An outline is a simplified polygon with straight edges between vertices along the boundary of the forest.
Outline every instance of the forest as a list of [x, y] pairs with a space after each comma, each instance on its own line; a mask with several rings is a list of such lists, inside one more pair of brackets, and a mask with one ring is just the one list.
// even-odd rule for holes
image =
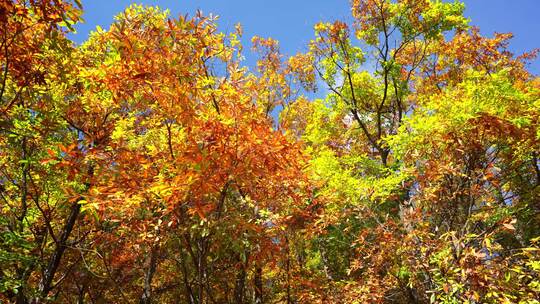
[[[242, 45], [243, 30], [240, 24], [228, 32], [220, 31], [218, 17], [197, 12], [169, 12], [157, 7], [133, 4], [117, 15], [108, 29], [97, 27], [82, 45], [68, 37], [81, 20], [84, 4], [77, 0], [0, 0], [0, 303], [34, 304], [53, 303], [185, 303], [189, 304], [298, 303], [540, 303], [540, 78], [528, 70], [538, 51], [514, 55], [509, 49], [512, 33], [484, 36], [464, 14], [465, 3], [434, 0], [351, 0], [351, 21], [317, 22], [304, 52], [289, 57], [283, 54], [276, 39], [254, 36], [250, 45]], [[244, 55], [249, 51], [257, 55], [257, 63], [248, 67]]]

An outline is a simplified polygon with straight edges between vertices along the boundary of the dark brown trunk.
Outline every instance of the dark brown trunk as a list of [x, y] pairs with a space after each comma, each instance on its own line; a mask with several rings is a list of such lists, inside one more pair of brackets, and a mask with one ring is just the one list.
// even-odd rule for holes
[[[61, 237], [57, 240], [56, 247], [48, 264], [43, 273], [38, 289], [40, 298], [35, 299], [35, 303], [40, 303], [40, 299], [48, 297], [47, 296], [54, 286], [52, 284], [64, 253], [67, 247], [67, 242], [74, 228], [80, 213], [81, 205], [78, 203], [84, 198], [80, 197], [72, 204], [69, 215], [62, 230]], [[90, 180], [93, 176], [94, 171], [93, 166], [90, 165], [88, 169], [88, 179]], [[86, 183], [86, 190], [90, 189], [90, 184]]]
[[263, 289], [262, 272], [262, 268], [259, 266], [257, 266], [255, 272], [254, 279], [255, 297], [254, 302], [255, 304], [259, 304], [263, 303]]
[[77, 219], [80, 213], [80, 207], [79, 200], [73, 204], [70, 213], [62, 231], [62, 234], [54, 252], [43, 274], [42, 280], [39, 284], [39, 292], [42, 298], [46, 297], [52, 288], [52, 282], [60, 264], [60, 262], [67, 246], [67, 241], [75, 225]]
[[243, 264], [236, 277], [235, 287], [234, 294], [234, 299], [236, 304], [243, 304], [244, 302], [245, 283], [246, 277], [246, 266], [247, 265]]
[[84, 304], [84, 300], [87, 286], [83, 284], [83, 286], [79, 288], [79, 292], [78, 297], [77, 304]]

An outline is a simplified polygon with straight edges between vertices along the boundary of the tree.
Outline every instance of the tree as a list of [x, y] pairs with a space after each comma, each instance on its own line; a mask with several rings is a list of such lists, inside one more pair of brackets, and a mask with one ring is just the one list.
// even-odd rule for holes
[[[79, 1], [3, 1], [0, 5], [1, 36], [0, 149], [0, 301], [11, 303], [447, 303], [536, 303], [540, 295], [540, 216], [540, 180], [539, 145], [540, 81], [527, 71], [527, 62], [535, 57], [536, 51], [515, 57], [508, 50], [510, 33], [486, 38], [463, 17], [464, 4], [427, 0], [352, 0], [353, 22], [318, 23], [308, 52], [286, 58], [273, 38], [253, 37], [253, 49], [259, 58], [252, 73], [243, 61], [242, 28], [238, 24], [231, 33], [218, 32], [217, 18], [202, 15], [172, 17], [158, 7], [131, 6], [117, 16], [108, 30], [97, 27], [84, 44], [75, 46], [66, 36], [82, 14]], [[313, 101], [302, 94], [320, 89], [321, 80], [327, 95]]]
[[[309, 265], [310, 271], [301, 274], [314, 289], [297, 294], [305, 301], [416, 303], [479, 301], [496, 303], [537, 298], [536, 282], [532, 279], [536, 270], [522, 265], [534, 263], [534, 255], [526, 255], [529, 262], [522, 260], [524, 251], [536, 252], [536, 234], [530, 232], [538, 223], [536, 207], [536, 174], [538, 167], [536, 155], [537, 127], [536, 82], [525, 69], [525, 61], [534, 57], [535, 51], [515, 58], [506, 48], [511, 35], [499, 34], [492, 38], [484, 38], [462, 15], [464, 4], [433, 1], [353, 1], [354, 33], [344, 22], [317, 24], [309, 53], [300, 56], [313, 59], [311, 66], [298, 64], [295, 68], [304, 73], [316, 73], [327, 85], [329, 93], [325, 99], [308, 102], [301, 99], [283, 112], [282, 119], [294, 135], [303, 139], [311, 156], [309, 174], [317, 187], [315, 194], [324, 209], [308, 230], [316, 236], [296, 255], [309, 257], [307, 261], [298, 265], [300, 272]], [[526, 280], [510, 280], [519, 272]], [[513, 184], [512, 180], [519, 177], [529, 180]], [[505, 270], [515, 263], [517, 272]], [[523, 218], [527, 224], [519, 225], [517, 217]]]
[[0, 277], [0, 289], [3, 294], [21, 304], [33, 298], [38, 302], [56, 288], [52, 281], [63, 279], [56, 275], [65, 250], [77, 219], [77, 199], [61, 192], [61, 188], [53, 186], [66, 177], [66, 170], [53, 171], [45, 162], [52, 154], [56, 154], [59, 146], [64, 148], [77, 140], [75, 134], [67, 129], [62, 117], [62, 103], [54, 88], [59, 79], [64, 79], [63, 75], [70, 66], [63, 63], [64, 58], [69, 58], [73, 48], [71, 44], [63, 35], [78, 20], [80, 12], [76, 5], [68, 1], [2, 1], [0, 5], [1, 39], [1, 52], [0, 59], [2, 70], [0, 93], [1, 112], [0, 121], [1, 138], [0, 143], [0, 196], [2, 200], [0, 219], [2, 224], [0, 258], [2, 262]]

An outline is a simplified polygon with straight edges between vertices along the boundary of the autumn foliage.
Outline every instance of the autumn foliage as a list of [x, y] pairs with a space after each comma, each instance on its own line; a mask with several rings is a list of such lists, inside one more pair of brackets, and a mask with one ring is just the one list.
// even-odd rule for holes
[[66, 36], [80, 20], [83, 5], [78, 0], [0, 0], [0, 303], [500, 303], [540, 303], [540, 80], [527, 71], [527, 63], [535, 58], [536, 51], [516, 56], [508, 50], [511, 33], [485, 37], [463, 15], [464, 3], [429, 0], [352, 0], [352, 22], [316, 23], [315, 34], [305, 52], [288, 58], [280, 52], [278, 40], [254, 36], [251, 49], [259, 58], [254, 68], [245, 65], [241, 26], [226, 34], [218, 30], [217, 18], [198, 13], [176, 17], [156, 7], [131, 6], [117, 16], [108, 30], [98, 27], [82, 45], [76, 45]]

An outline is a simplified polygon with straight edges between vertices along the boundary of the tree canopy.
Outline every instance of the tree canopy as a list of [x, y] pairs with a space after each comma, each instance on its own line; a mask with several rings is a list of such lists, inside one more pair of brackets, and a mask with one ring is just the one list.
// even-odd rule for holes
[[[218, 30], [217, 18], [199, 13], [175, 17], [161, 8], [131, 5], [116, 17], [109, 29], [98, 28], [79, 46], [67, 37], [81, 19], [82, 5], [79, 0], [0, 0], [0, 303], [193, 303], [540, 303], [540, 79], [526, 69], [538, 51], [515, 55], [508, 50], [511, 33], [486, 37], [463, 16], [464, 3], [433, 0], [352, 0], [352, 22], [317, 23], [306, 52], [289, 57], [281, 54], [278, 41], [271, 38], [252, 37], [252, 50], [259, 58], [254, 68], [245, 65], [241, 25], [227, 34]], [[310, 98], [316, 90], [321, 98]]]

